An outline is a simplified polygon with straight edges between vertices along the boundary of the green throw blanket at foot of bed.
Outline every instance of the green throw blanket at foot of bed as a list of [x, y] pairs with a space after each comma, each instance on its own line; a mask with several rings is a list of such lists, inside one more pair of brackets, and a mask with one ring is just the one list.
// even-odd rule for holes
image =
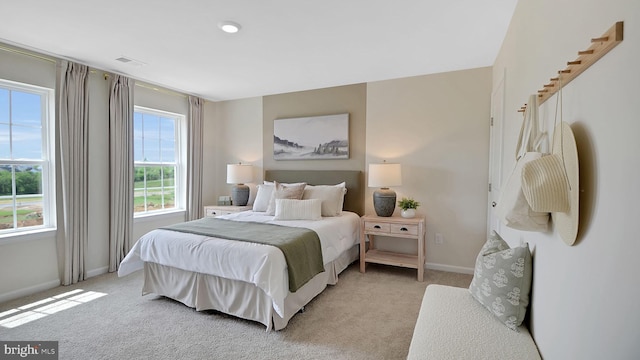
[[320, 239], [315, 231], [308, 229], [253, 222], [244, 222], [213, 218], [205, 218], [165, 227], [161, 229], [195, 234], [218, 238], [271, 245], [280, 249], [284, 255], [287, 263], [289, 283], [289, 291], [294, 292], [316, 275], [324, 271], [324, 267]]

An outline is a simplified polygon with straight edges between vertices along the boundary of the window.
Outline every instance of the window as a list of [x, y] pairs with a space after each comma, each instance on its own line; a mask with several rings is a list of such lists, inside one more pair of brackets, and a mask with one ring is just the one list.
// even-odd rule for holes
[[182, 191], [180, 151], [180, 131], [181, 125], [184, 121], [184, 116], [136, 106], [134, 116], [134, 214], [139, 215], [185, 208], [181, 202], [182, 196]]
[[34, 229], [55, 227], [54, 203], [55, 205], [53, 166], [53, 130], [50, 124], [52, 117], [53, 90], [8, 81], [0, 80], [0, 236]]

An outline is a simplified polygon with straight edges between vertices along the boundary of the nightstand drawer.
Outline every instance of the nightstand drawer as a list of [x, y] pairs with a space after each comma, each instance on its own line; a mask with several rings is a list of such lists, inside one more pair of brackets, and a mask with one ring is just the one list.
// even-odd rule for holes
[[389, 223], [377, 222], [366, 221], [365, 224], [365, 231], [371, 231], [383, 233], [389, 233], [390, 231], [390, 225]]
[[418, 225], [402, 224], [390, 224], [390, 233], [393, 234], [414, 235], [418, 235]]
[[208, 217], [214, 217], [222, 215], [224, 215], [232, 213], [232, 212], [224, 210], [208, 208], [206, 208], [205, 211], [205, 216]]
[[214, 217], [250, 210], [252, 209], [252, 206], [243, 206], [221, 205], [209, 205], [204, 207], [204, 217]]

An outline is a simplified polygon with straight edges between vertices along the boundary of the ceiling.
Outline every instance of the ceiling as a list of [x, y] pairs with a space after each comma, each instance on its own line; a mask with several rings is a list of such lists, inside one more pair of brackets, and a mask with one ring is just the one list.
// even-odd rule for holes
[[[216, 101], [260, 96], [466, 69], [493, 65], [518, 0], [186, 0], [2, 0], [3, 19], [0, 23], [0, 42], [83, 63], [99, 69], [116, 72], [153, 84]], [[241, 32], [226, 35], [217, 25], [226, 19], [241, 24]], [[125, 64], [115, 60], [122, 56], [145, 65]]]

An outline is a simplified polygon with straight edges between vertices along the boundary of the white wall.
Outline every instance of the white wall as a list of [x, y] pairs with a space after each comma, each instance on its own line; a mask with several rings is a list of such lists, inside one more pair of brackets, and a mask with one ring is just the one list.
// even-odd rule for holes
[[[427, 240], [427, 267], [460, 272], [472, 272], [477, 254], [486, 239], [486, 220], [488, 171], [491, 67], [367, 83], [366, 163], [395, 162], [402, 164], [402, 186], [394, 187], [398, 198], [411, 197], [420, 202], [418, 213], [426, 216]], [[373, 214], [372, 194], [374, 189], [368, 189], [365, 204], [367, 214]], [[436, 232], [443, 235], [443, 244], [434, 243]], [[395, 241], [393, 246], [398, 247], [400, 242]], [[400, 216], [397, 207], [395, 216]]]
[[[563, 89], [564, 120], [570, 124], [575, 134], [580, 161], [580, 222], [578, 238], [574, 246], [566, 246], [553, 229], [547, 233], [531, 233], [505, 229], [502, 234], [512, 245], [521, 239], [530, 243], [534, 249], [534, 272], [530, 318], [531, 330], [544, 359], [640, 359], [640, 344], [638, 337], [640, 286], [637, 256], [640, 251], [640, 209], [637, 205], [640, 195], [637, 184], [640, 177], [640, 123], [638, 119], [637, 98], [640, 93], [640, 71], [637, 66], [640, 53], [640, 2], [628, 0], [520, 0], [502, 48], [494, 65], [494, 87], [506, 68], [505, 129], [505, 154], [513, 154], [522, 116], [515, 111], [526, 101], [528, 94], [535, 92], [570, 61], [577, 57], [577, 52], [590, 47], [590, 39], [600, 36], [617, 21], [624, 21], [624, 41]], [[540, 107], [547, 130], [552, 127], [555, 96]], [[513, 168], [511, 156], [505, 156], [504, 169]]]
[[254, 165], [254, 183], [260, 183], [263, 179], [263, 156], [262, 152], [263, 144], [262, 138], [263, 128], [262, 114], [263, 106], [262, 97], [212, 103], [208, 101], [205, 109], [204, 140], [205, 151], [203, 155], [204, 166], [203, 193], [203, 205], [217, 205], [218, 196], [231, 194], [231, 185], [226, 183], [226, 165], [240, 162]]

